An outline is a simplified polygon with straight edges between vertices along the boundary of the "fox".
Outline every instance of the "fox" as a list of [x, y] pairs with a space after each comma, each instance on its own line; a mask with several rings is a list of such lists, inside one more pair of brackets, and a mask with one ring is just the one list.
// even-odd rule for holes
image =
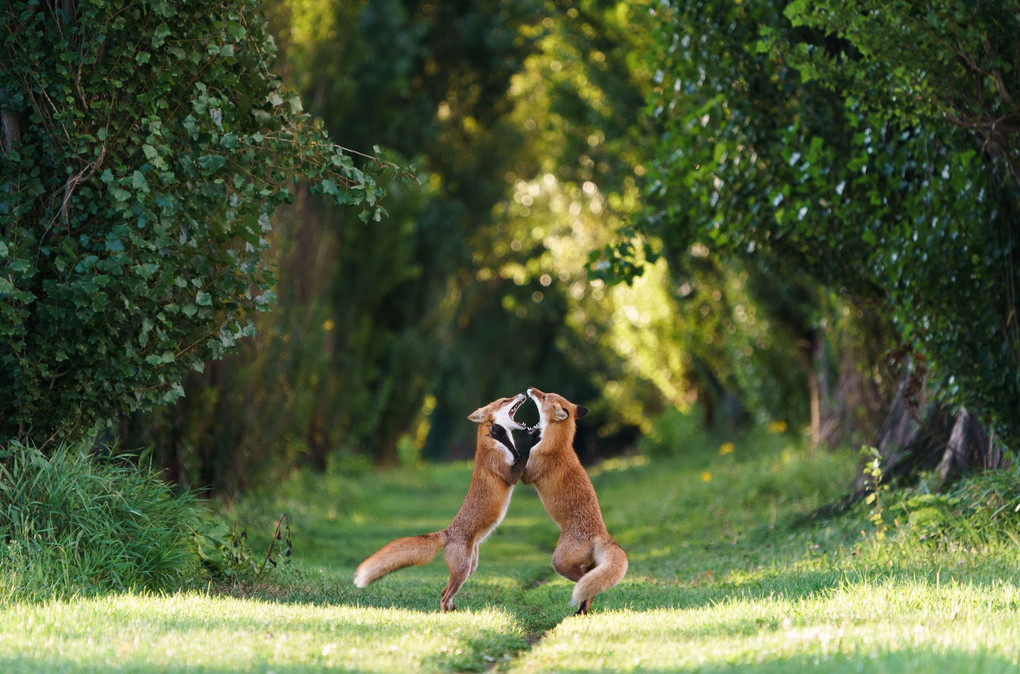
[[552, 558], [552, 565], [556, 572], [576, 583], [572, 593], [571, 604], [579, 606], [575, 615], [588, 615], [594, 596], [618, 584], [627, 572], [628, 560], [625, 550], [608, 534], [592, 482], [582, 466], [573, 448], [577, 420], [587, 415], [587, 408], [572, 403], [560, 395], [529, 388], [526, 395], [538, 406], [539, 422], [530, 432], [535, 437], [520, 481], [534, 485], [548, 514], [559, 525], [561, 533]]
[[[463, 585], [477, 568], [480, 544], [495, 530], [506, 514], [514, 487], [526, 466], [527, 455], [518, 450], [511, 431], [529, 430], [527, 426], [516, 421], [514, 415], [527, 398], [523, 393], [510, 398], [501, 398], [477, 409], [467, 418], [478, 425], [474, 464], [469, 487], [462, 505], [448, 527], [437, 532], [397, 539], [387, 544], [362, 562], [356, 570], [354, 581], [355, 587], [362, 588], [389, 573], [408, 566], [423, 565], [432, 560], [440, 549], [444, 549], [444, 559], [449, 569], [449, 580], [440, 597], [440, 612], [455, 610], [454, 599]], [[521, 446], [530, 446], [526, 438]]]

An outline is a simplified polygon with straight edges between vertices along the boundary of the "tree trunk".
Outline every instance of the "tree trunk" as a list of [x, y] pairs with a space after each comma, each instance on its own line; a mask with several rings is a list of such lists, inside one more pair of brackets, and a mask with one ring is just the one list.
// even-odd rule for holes
[[942, 483], [946, 483], [973, 469], [995, 469], [1004, 467], [1006, 463], [1001, 447], [994, 442], [994, 437], [987, 433], [983, 426], [965, 407], [961, 407], [957, 414], [944, 452], [938, 467], [939, 476]]
[[[1007, 467], [1009, 463], [1001, 445], [988, 433], [978, 419], [962, 406], [954, 414], [937, 404], [925, 404], [924, 384], [917, 381], [908, 369], [875, 439], [874, 445], [882, 458], [881, 465], [884, 484], [916, 477], [922, 471], [938, 470], [939, 486], [944, 486], [966, 473], [975, 470], [987, 470]], [[826, 517], [843, 511], [869, 493], [871, 487], [862, 467], [858, 471], [851, 493], [840, 501], [815, 511], [808, 518]]]
[[838, 348], [838, 373], [834, 388], [824, 384], [821, 388], [820, 423], [818, 434], [820, 443], [832, 448], [847, 445], [858, 445], [877, 437], [879, 425], [887, 400], [873, 378], [862, 375], [862, 364], [868, 361], [867, 356], [856, 345], [846, 344]]
[[375, 464], [383, 466], [396, 466], [399, 462], [399, 454], [397, 448], [397, 444], [400, 437], [400, 432], [393, 430], [386, 430], [377, 434], [378, 445], [375, 449], [376, 452], [374, 456]]
[[5, 156], [11, 153], [13, 149], [20, 145], [21, 138], [20, 129], [20, 123], [18, 117], [7, 107], [7, 94], [5, 90], [0, 87], [0, 127], [2, 127], [2, 137], [0, 137], [0, 145]]
[[[937, 404], [923, 405], [924, 387], [922, 383], [918, 394], [920, 401], [912, 401], [909, 382], [910, 374], [907, 373], [877, 436], [875, 446], [882, 458], [883, 480], [887, 482], [912, 478], [922, 471], [937, 470], [941, 486], [974, 469], [992, 469], [1004, 467], [1006, 462], [1002, 449], [986, 431], [981, 422], [962, 406], [954, 414]], [[860, 472], [855, 482], [855, 495], [860, 496], [864, 490], [864, 476]]]

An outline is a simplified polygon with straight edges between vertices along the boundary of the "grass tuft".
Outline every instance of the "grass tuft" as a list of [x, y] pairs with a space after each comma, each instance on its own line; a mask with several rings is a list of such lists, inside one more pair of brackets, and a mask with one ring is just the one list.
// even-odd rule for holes
[[98, 460], [72, 447], [59, 446], [49, 457], [32, 448], [12, 443], [0, 453], [0, 602], [96, 595], [112, 591], [178, 589], [198, 576], [200, 564], [193, 545], [193, 531], [199, 512], [191, 495], [174, 495], [169, 486], [147, 471], [141, 470], [122, 459]]

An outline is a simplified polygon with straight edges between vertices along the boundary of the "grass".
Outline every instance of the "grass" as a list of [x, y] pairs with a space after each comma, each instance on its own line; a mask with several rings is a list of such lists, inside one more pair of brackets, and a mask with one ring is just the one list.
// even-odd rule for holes
[[590, 617], [573, 617], [568, 601], [572, 584], [554, 574], [549, 561], [558, 534], [531, 488], [519, 485], [504, 523], [482, 547], [480, 567], [459, 595], [457, 613], [437, 613], [446, 570], [442, 562], [397, 572], [360, 591], [350, 581], [358, 562], [391, 538], [443, 528], [461, 503], [471, 469], [465, 464], [418, 467], [379, 473], [349, 462], [320, 477], [301, 472], [270, 494], [250, 498], [229, 514], [247, 523], [251, 550], [265, 549], [280, 512], [289, 514], [294, 542], [294, 563], [272, 572], [270, 583], [221, 591], [155, 595], [133, 593], [9, 605], [0, 615], [0, 672], [195, 671], [313, 672], [334, 669], [362, 671], [536, 671], [917, 672], [1013, 672], [1020, 657], [1018, 550], [1009, 538], [982, 537], [978, 545], [917, 534], [889, 498], [884, 505], [890, 539], [879, 543], [865, 509], [836, 520], [805, 521], [806, 514], [839, 496], [855, 470], [857, 455], [803, 452], [783, 436], [761, 433], [732, 442], [702, 438], [675, 455], [639, 456], [607, 462], [592, 471], [609, 530], [629, 552], [631, 569], [621, 585], [597, 597]]
[[14, 445], [0, 450], [0, 604], [31, 597], [59, 597], [72, 589], [79, 594], [101, 594], [110, 590], [130, 590], [142, 587], [164, 589], [175, 588], [198, 573], [198, 562], [190, 544], [200, 513], [190, 496], [174, 496], [169, 486], [153, 478], [151, 471], [139, 470], [122, 458], [98, 459], [67, 445], [58, 447], [47, 457], [33, 448]]

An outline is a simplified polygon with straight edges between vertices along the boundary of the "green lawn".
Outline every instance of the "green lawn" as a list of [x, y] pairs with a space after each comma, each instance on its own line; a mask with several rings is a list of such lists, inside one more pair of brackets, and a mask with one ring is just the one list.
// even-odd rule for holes
[[376, 473], [350, 466], [324, 477], [300, 473], [274, 493], [239, 505], [234, 514], [250, 527], [252, 550], [263, 549], [279, 513], [287, 512], [292, 523], [294, 560], [256, 588], [159, 596], [123, 595], [8, 607], [0, 616], [0, 672], [117, 671], [310, 672], [331, 669], [387, 672], [417, 670], [583, 671], [926, 672], [1014, 672], [1020, 655], [1018, 553], [1007, 546], [972, 551], [961, 546], [925, 547], [888, 516], [890, 543], [877, 545], [865, 511], [837, 520], [801, 523], [802, 516], [838, 496], [853, 475], [856, 457], [790, 450], [782, 437], [763, 434], [729, 448], [702, 441], [675, 458], [614, 460], [592, 471], [609, 530], [628, 551], [631, 569], [621, 585], [596, 598], [591, 616], [575, 618], [568, 603], [572, 584], [556, 576], [549, 564], [557, 533], [530, 486], [519, 485], [505, 522], [482, 548], [479, 570], [459, 594], [457, 613], [438, 614], [438, 599], [446, 578], [443, 562], [397, 572], [360, 591], [350, 583], [356, 564], [390, 538], [443, 528], [463, 498], [470, 470], [465, 463]]

